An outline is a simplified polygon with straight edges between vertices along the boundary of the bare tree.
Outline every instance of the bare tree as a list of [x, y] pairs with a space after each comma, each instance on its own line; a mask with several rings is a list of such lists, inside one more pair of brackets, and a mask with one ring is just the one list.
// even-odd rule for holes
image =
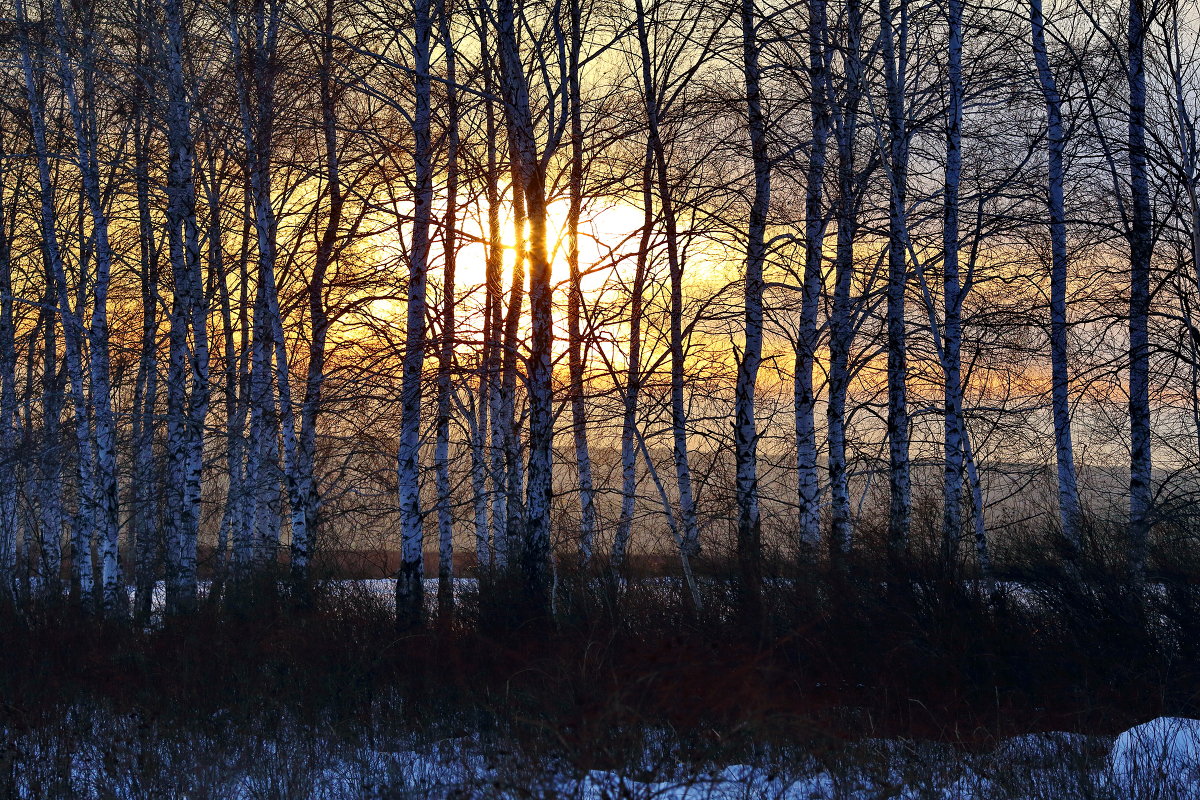
[[397, 454], [402, 546], [401, 566], [396, 585], [397, 616], [400, 625], [419, 625], [423, 616], [423, 524], [419, 498], [420, 455], [421, 383], [425, 344], [426, 288], [429, 257], [433, 194], [433, 172], [431, 133], [430, 76], [432, 13], [430, 0], [416, 0], [414, 7], [414, 55], [415, 107], [413, 115], [415, 188], [407, 290], [407, 319], [403, 357], [402, 411], [400, 440]]

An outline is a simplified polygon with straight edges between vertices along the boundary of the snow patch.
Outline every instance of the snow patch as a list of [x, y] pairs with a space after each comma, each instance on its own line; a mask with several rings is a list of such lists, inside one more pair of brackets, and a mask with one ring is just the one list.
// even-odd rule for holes
[[1167, 791], [1200, 792], [1200, 720], [1178, 717], [1161, 717], [1129, 729], [1117, 737], [1110, 752], [1110, 761], [1113, 780], [1118, 787], [1127, 791], [1151, 787]]

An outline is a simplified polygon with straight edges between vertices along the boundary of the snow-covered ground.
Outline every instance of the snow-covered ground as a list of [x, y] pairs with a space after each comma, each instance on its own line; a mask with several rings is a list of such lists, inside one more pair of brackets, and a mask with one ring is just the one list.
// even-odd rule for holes
[[[21, 798], [70, 797], [121, 800], [152, 796], [199, 800], [396, 800], [403, 797], [436, 800], [917, 800], [1200, 800], [1200, 719], [1158, 718], [1110, 738], [1063, 732], [1042, 732], [1004, 740], [989, 753], [967, 753], [943, 743], [877, 739], [848, 744], [835, 754], [765, 758], [756, 764], [685, 764], [659, 754], [621, 771], [580, 770], [567, 763], [534, 763], [503, 743], [483, 743], [476, 737], [425, 742], [327, 741], [309, 731], [251, 737], [234, 742], [183, 733], [145, 734], [136, 718], [90, 713], [65, 736], [62, 731], [0, 731], [6, 744], [0, 755], [0, 795], [8, 768], [14, 790], [5, 795]], [[335, 588], [367, 593], [389, 603], [396, 587], [392, 579], [341, 581]], [[474, 579], [457, 578], [455, 593], [474, 590]], [[425, 580], [428, 601], [435, 603], [437, 581]], [[160, 582], [155, 593], [155, 610], [161, 610], [163, 588]], [[1010, 593], [1027, 600], [1020, 587], [1008, 586]]]
[[448, 739], [417, 745], [379, 740], [359, 746], [337, 745], [306, 736], [250, 737], [236, 746], [213, 735], [155, 737], [141, 721], [96, 716], [75, 720], [82, 737], [63, 745], [63, 737], [43, 738], [33, 731], [9, 738], [4, 757], [13, 780], [5, 796], [24, 798], [70, 797], [121, 800], [150, 796], [194, 800], [391, 800], [425, 798], [432, 800], [867, 800], [1084, 800], [1195, 800], [1200, 797], [1200, 720], [1163, 717], [1131, 729], [1112, 739], [1061, 732], [1031, 734], [1003, 741], [989, 754], [971, 754], [934, 742], [865, 739], [835, 754], [696, 769], [650, 754], [629, 773], [597, 770], [581, 772], [564, 763], [533, 763], [511, 750], [481, 743], [478, 737]]
[[875, 753], [859, 754], [861, 770], [816, 771], [803, 777], [774, 774], [768, 769], [737, 765], [681, 781], [631, 781], [615, 773], [593, 772], [577, 783], [568, 795], [593, 800], [614, 800], [621, 798], [653, 800], [750, 800], [754, 797], [775, 800], [871, 800], [884, 797], [899, 800], [979, 800], [1028, 796], [1032, 800], [1058, 796], [1131, 800], [1156, 798], [1186, 800], [1200, 800], [1200, 720], [1163, 717], [1121, 733], [1108, 748], [1107, 756], [1089, 764], [1088, 752], [1104, 743], [1080, 734], [1056, 731], [1006, 739], [989, 755], [976, 758], [956, 757], [939, 746], [889, 740], [867, 741], [864, 746]]

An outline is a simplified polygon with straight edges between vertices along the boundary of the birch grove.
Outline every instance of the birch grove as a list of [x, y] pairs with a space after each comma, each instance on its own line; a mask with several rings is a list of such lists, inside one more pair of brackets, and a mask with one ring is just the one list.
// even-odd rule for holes
[[424, 579], [436, 577], [439, 618], [452, 619], [462, 577], [518, 620], [558, 614], [564, 574], [614, 590], [647, 570], [678, 574], [681, 603], [703, 608], [707, 574], [736, 573], [742, 608], [753, 623], [781, 565], [887, 561], [892, 581], [923, 558], [956, 575], [992, 580], [1029, 537], [1076, 575], [1100, 535], [1137, 582], [1154, 572], [1158, 543], [1192, 530], [1200, 512], [1200, 51], [1200, 7], [1192, 0], [1015, 0], [987, 8], [958, 0], [780, 0], [478, 1], [255, 0], [64, 3], [59, 0], [13, 0], [0, 14], [0, 570], [4, 604], [69, 604], [112, 619], [149, 620], [161, 580], [167, 615], [187, 615], [203, 602], [236, 602], [267, 585], [303, 600], [314, 583], [344, 573], [394, 579], [398, 624], [417, 628], [431, 619]]

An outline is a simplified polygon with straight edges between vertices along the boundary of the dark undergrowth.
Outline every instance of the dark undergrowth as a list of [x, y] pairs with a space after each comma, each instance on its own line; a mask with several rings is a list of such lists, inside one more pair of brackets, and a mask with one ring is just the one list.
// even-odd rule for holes
[[613, 767], [644, 751], [646, 730], [668, 730], [698, 760], [772, 744], [817, 746], [870, 735], [948, 741], [965, 748], [987, 748], [1006, 736], [1045, 729], [1111, 734], [1157, 715], [1196, 715], [1200, 701], [1200, 584], [1190, 572], [1170, 575], [1136, 592], [1118, 575], [1094, 569], [1079, 582], [1047, 567], [995, 586], [911, 569], [904, 580], [890, 579], [874, 565], [850, 564], [840, 571], [797, 570], [765, 580], [763, 613], [758, 624], [746, 624], [735, 581], [717, 564], [708, 564], [702, 582], [704, 608], [686, 605], [677, 582], [664, 578], [624, 581], [561, 576], [552, 621], [505, 625], [507, 602], [480, 591], [461, 592], [452, 616], [433, 614], [425, 629], [398, 632], [389, 599], [349, 583], [316, 585], [302, 610], [284, 594], [241, 602], [236, 612], [205, 606], [198, 612], [141, 630], [47, 608], [32, 618], [5, 620], [0, 656], [1, 721], [8, 732], [36, 729], [81, 706], [101, 707], [155, 727], [218, 732], [285, 719], [348, 733], [364, 726], [433, 738], [495, 733], [529, 752], [556, 753], [588, 767]]

